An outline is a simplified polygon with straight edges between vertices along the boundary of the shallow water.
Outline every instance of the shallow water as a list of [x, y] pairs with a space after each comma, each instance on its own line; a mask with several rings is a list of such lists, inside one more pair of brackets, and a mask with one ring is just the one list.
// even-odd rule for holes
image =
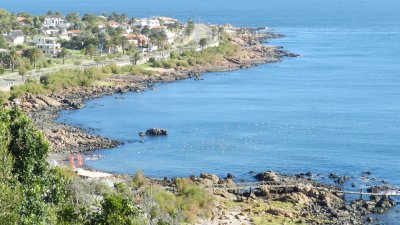
[[[240, 178], [251, 179], [248, 171], [275, 170], [286, 173], [295, 173], [309, 171], [326, 175], [330, 172], [352, 175], [357, 183], [361, 184], [360, 175], [362, 171], [371, 171], [378, 180], [383, 179], [393, 184], [400, 185], [400, 47], [400, 3], [394, 0], [378, 1], [374, 0], [330, 1], [309, 0], [295, 1], [286, 0], [248, 1], [243, 6], [243, 1], [188, 1], [179, 0], [167, 1], [111, 1], [99, 0], [97, 5], [76, 0], [40, 1], [17, 0], [2, 2], [1, 6], [13, 11], [26, 11], [34, 13], [44, 13], [47, 9], [98, 13], [116, 11], [138, 16], [145, 16], [161, 14], [185, 19], [192, 16], [196, 21], [218, 23], [231, 23], [238, 26], [270, 27], [275, 31], [285, 34], [285, 38], [273, 40], [272, 44], [283, 45], [287, 50], [303, 55], [298, 58], [245, 70], [204, 75], [202, 81], [187, 80], [160, 86], [155, 90], [142, 93], [128, 93], [117, 99], [116, 95], [88, 101], [83, 110], [62, 112], [59, 121], [80, 125], [87, 128], [95, 128], [98, 134], [124, 141], [125, 144], [113, 150], [97, 151], [105, 156], [104, 160], [89, 162], [92, 167], [114, 172], [131, 173], [139, 169], [149, 176], [159, 177], [186, 176], [204, 171], [224, 175], [229, 172]], [[166, 127], [170, 133], [169, 137], [145, 138], [145, 143], [140, 143], [137, 133], [151, 127]], [[398, 213], [394, 212], [382, 216], [389, 224], [396, 224], [399, 219]]]

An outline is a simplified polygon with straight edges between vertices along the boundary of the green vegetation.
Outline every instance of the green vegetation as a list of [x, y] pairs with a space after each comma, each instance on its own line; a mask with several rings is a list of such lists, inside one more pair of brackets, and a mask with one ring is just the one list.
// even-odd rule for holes
[[[171, 53], [170, 59], [162, 61], [157, 61], [150, 59], [149, 63], [153, 67], [173, 68], [184, 67], [193, 67], [197, 65], [213, 65], [225, 57], [232, 57], [237, 56], [240, 52], [240, 47], [237, 45], [231, 42], [229, 35], [225, 34], [222, 37], [220, 45], [217, 47], [211, 47], [207, 48], [202, 51], [198, 52], [193, 50], [185, 50], [181, 55], [175, 52]], [[208, 40], [206, 39], [201, 39], [201, 44], [206, 45]]]
[[200, 217], [210, 217], [213, 200], [207, 191], [193, 184], [188, 179], [177, 179], [175, 183], [177, 195], [150, 183], [139, 171], [130, 183], [117, 183], [111, 188], [99, 181], [92, 181], [80, 179], [70, 168], [52, 167], [45, 160], [49, 151], [49, 146], [42, 133], [36, 130], [29, 118], [18, 108], [7, 109], [3, 108], [0, 111], [0, 206], [2, 210], [0, 217], [1, 224], [36, 225], [40, 224], [75, 225], [81, 224], [88, 225], [139, 225], [152, 224], [179, 224], [186, 223], [193, 224]]
[[[12, 99], [18, 98], [22, 96], [26, 93], [36, 94], [40, 94], [55, 93], [59, 92], [66, 88], [73, 87], [86, 87], [95, 86], [99, 81], [103, 81], [111, 75], [113, 74], [117, 74], [146, 75], [151, 76], [155, 74], [151, 71], [146, 70], [141, 66], [129, 65], [120, 67], [116, 65], [109, 65], [111, 66], [99, 67], [94, 67], [83, 70], [73, 69], [60, 70], [56, 72], [52, 73], [41, 78], [40, 82], [33, 80], [29, 80], [28, 79], [26, 83], [19, 85], [11, 87], [10, 95]], [[2, 94], [4, 95], [0, 95], [0, 102], [6, 98], [6, 95]]]
[[0, 112], [0, 204], [1, 211], [0, 216], [1, 224], [20, 224], [24, 225], [51, 224], [82, 224], [93, 225], [98, 224], [111, 225], [118, 224], [137, 225], [146, 224], [141, 212], [133, 200], [131, 196], [105, 186], [100, 183], [93, 183], [81, 180], [69, 169], [49, 166], [45, 159], [49, 150], [49, 146], [42, 133], [36, 130], [30, 120], [18, 108], [6, 109], [2, 108]]

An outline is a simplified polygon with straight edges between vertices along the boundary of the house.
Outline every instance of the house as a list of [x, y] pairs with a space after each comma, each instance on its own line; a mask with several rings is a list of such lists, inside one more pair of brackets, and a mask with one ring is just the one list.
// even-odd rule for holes
[[29, 25], [29, 22], [27, 18], [25, 17], [20, 16], [16, 18], [18, 19], [17, 20], [20, 25], [25, 26]]
[[151, 26], [153, 27], [149, 27], [151, 31], [156, 32], [160, 32], [168, 30], [167, 29], [167, 27], [165, 26]]
[[160, 26], [160, 21], [157, 19], [151, 19], [146, 18], [138, 20], [136, 22], [131, 25], [138, 27], [139, 28], [149, 27], [151, 29], [153, 27]]
[[58, 35], [60, 31], [57, 29], [44, 29], [40, 31], [45, 35], [54, 37]]
[[170, 44], [174, 44], [176, 36], [176, 34], [177, 33], [173, 32], [167, 30], [165, 33], [167, 37], [167, 42]]
[[60, 18], [49, 17], [45, 18], [42, 26], [45, 28], [61, 28], [66, 29], [70, 27], [71, 25], [71, 23], [69, 23], [65, 20], [61, 18]]
[[3, 34], [3, 36], [6, 40], [9, 43], [13, 45], [17, 45], [22, 44], [24, 43], [25, 39], [24, 33], [20, 30], [14, 30], [7, 33]]
[[148, 38], [146, 36], [138, 34], [129, 34], [125, 35], [127, 38], [129, 43], [135, 44], [138, 47], [142, 47], [147, 46], [148, 42]]
[[61, 44], [57, 42], [57, 38], [51, 37], [35, 37], [34, 36], [33, 41], [40, 50], [41, 50], [43, 54], [53, 55], [57, 55], [61, 50]]
[[112, 21], [108, 23], [108, 26], [112, 28], [116, 28], [120, 27], [120, 24], [118, 22]]
[[163, 25], [169, 27], [173, 26], [178, 23], [178, 20], [173, 18], [167, 17], [158, 17], [157, 19], [161, 20], [162, 22], [163, 20]]

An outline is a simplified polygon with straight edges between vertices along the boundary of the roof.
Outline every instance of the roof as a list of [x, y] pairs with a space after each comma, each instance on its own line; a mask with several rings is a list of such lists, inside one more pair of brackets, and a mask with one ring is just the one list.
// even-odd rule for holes
[[142, 39], [146, 39], [146, 37], [142, 35], [134, 34], [129, 34], [125, 36], [129, 39], [128, 40]]
[[76, 34], [82, 32], [79, 30], [68, 30], [67, 33], [72, 34]]
[[24, 36], [24, 33], [20, 30], [14, 30], [9, 33], [11, 34], [18, 37]]
[[17, 21], [20, 22], [22, 22], [26, 20], [26, 18], [24, 17], [17, 17]]
[[149, 29], [166, 29], [166, 26], [154, 26]]

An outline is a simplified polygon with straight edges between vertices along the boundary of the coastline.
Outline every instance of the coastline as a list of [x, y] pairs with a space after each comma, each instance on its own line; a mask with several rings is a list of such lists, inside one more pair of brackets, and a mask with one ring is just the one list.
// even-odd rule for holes
[[48, 95], [34, 95], [26, 94], [21, 100], [21, 107], [29, 116], [33, 121], [39, 130], [42, 130], [52, 147], [52, 152], [63, 153], [72, 153], [92, 151], [99, 149], [107, 149], [117, 147], [121, 142], [96, 135], [90, 130], [86, 130], [82, 128], [65, 124], [58, 123], [55, 121], [60, 111], [67, 110], [76, 110], [84, 107], [84, 101], [116, 93], [134, 92], [149, 91], [156, 83], [168, 83], [180, 80], [192, 78], [197, 79], [202, 73], [215, 72], [222, 72], [250, 68], [262, 64], [279, 62], [285, 57], [297, 57], [298, 55], [282, 50], [282, 47], [276, 46], [267, 46], [262, 43], [269, 39], [283, 37], [280, 35], [268, 32], [263, 34], [258, 34], [253, 30], [245, 28], [241, 28], [231, 41], [240, 46], [242, 52], [236, 57], [225, 57], [212, 65], [197, 65], [192, 68], [179, 68], [173, 71], [164, 69], [158, 70], [156, 75], [114, 75], [105, 81], [114, 84], [109, 86], [75, 87], [65, 89], [60, 93], [55, 93]]
[[[160, 70], [156, 76], [148, 75], [114, 75], [106, 80], [115, 85], [109, 86], [77, 87], [65, 89], [62, 94], [58, 93], [47, 95], [26, 95], [21, 102], [21, 106], [33, 120], [38, 129], [44, 131], [47, 139], [51, 144], [55, 157], [49, 160], [66, 160], [69, 153], [86, 152], [101, 149], [115, 148], [120, 142], [96, 135], [90, 130], [55, 122], [60, 111], [67, 110], [76, 110], [84, 107], [84, 101], [116, 93], [149, 91], [156, 83], [168, 83], [180, 80], [192, 78], [196, 79], [203, 73], [228, 71], [249, 68], [262, 64], [279, 62], [285, 57], [293, 57], [298, 56], [284, 51], [279, 47], [261, 45], [265, 37], [253, 34], [249, 36], [237, 36], [236, 43], [240, 44], [245, 51], [238, 57], [230, 58], [225, 58], [212, 66], [198, 66], [189, 70], [184, 68], [173, 71], [165, 70]], [[236, 190], [238, 186], [232, 179], [220, 179], [214, 175], [204, 174], [199, 177], [190, 177], [192, 181], [209, 191], [216, 197], [222, 198], [222, 201], [239, 202], [252, 207], [258, 207], [266, 202], [288, 202], [295, 205], [307, 203], [307, 207], [296, 213], [276, 207], [270, 207], [261, 213], [255, 212], [242, 213], [247, 210], [245, 206], [241, 205], [242, 212], [235, 215], [227, 213], [219, 206], [215, 213], [219, 215], [211, 224], [218, 224], [222, 221], [229, 221], [236, 220], [241, 224], [250, 224], [249, 215], [258, 216], [266, 213], [289, 219], [293, 221], [301, 217], [311, 216], [318, 221], [334, 220], [338, 224], [363, 224], [368, 215], [375, 211], [369, 211], [368, 204], [372, 206], [370, 210], [374, 210], [376, 205], [381, 202], [381, 198], [376, 198], [368, 202], [364, 201], [357, 202], [351, 206], [340, 198], [343, 196], [324, 191], [316, 191], [313, 186], [323, 185], [314, 182], [309, 178], [302, 177], [301, 181], [305, 183], [307, 187], [295, 188], [288, 190], [279, 189], [275, 190], [261, 189], [253, 193], [244, 191], [236, 194], [226, 189]], [[275, 174], [284, 185], [299, 179], [295, 177]], [[173, 188], [172, 181], [161, 182], [162, 187]], [[224, 185], [223, 190], [215, 189], [215, 185]], [[391, 200], [382, 198], [387, 204], [393, 206]], [[300, 220], [299, 223], [311, 223], [306, 220]], [[379, 206], [382, 212], [386, 209]], [[114, 174], [114, 179], [120, 176]], [[160, 181], [154, 181], [157, 185]], [[331, 185], [330, 188], [338, 188]]]

